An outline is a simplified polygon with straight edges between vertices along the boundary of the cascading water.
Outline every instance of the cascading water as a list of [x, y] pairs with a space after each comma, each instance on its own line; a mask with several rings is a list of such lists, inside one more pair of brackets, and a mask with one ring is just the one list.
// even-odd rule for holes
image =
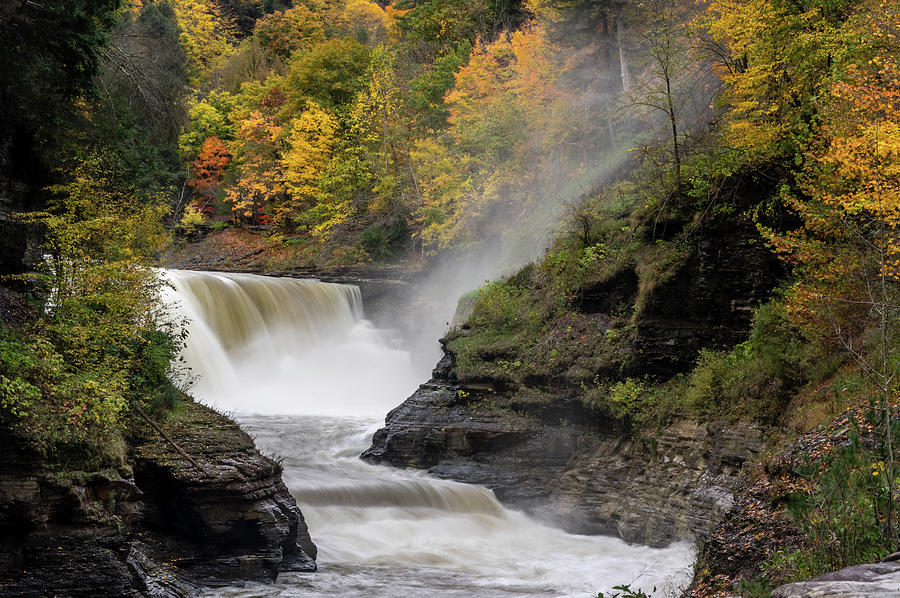
[[354, 286], [322, 283], [314, 280], [266, 277], [244, 274], [167, 271], [165, 277], [173, 287], [166, 290], [168, 302], [177, 305], [177, 315], [187, 319], [188, 341], [184, 356], [194, 378], [193, 396], [226, 411], [257, 414], [382, 415], [418, 384], [407, 352], [390, 348], [380, 334], [363, 317], [360, 290]]
[[284, 456], [284, 480], [297, 498], [319, 550], [319, 572], [311, 575], [283, 574], [275, 585], [210, 590], [205, 596], [257, 597], [264, 596], [355, 596], [405, 598], [436, 597], [593, 596], [623, 582], [662, 597], [688, 580], [692, 549], [684, 544], [662, 549], [633, 546], [612, 538], [570, 535], [503, 508], [488, 489], [430, 478], [420, 472], [368, 465], [358, 459], [385, 412], [411, 393], [422, 374], [413, 370], [408, 353], [391, 347], [363, 317], [359, 290], [352, 286], [248, 275], [170, 271], [164, 274], [171, 284], [168, 300], [189, 324], [185, 358], [196, 377], [195, 395], [218, 408], [231, 411], [262, 448]]

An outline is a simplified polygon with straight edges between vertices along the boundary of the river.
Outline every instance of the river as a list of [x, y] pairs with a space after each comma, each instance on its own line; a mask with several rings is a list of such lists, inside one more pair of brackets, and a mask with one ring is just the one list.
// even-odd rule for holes
[[234, 415], [263, 451], [283, 458], [285, 482], [297, 499], [319, 550], [317, 573], [281, 575], [276, 584], [213, 589], [203, 595], [232, 597], [351, 596], [406, 598], [434, 597], [593, 596], [623, 582], [657, 597], [672, 595], [689, 580], [692, 546], [678, 543], [662, 550], [632, 545], [611, 537], [571, 535], [501, 506], [488, 488], [429, 478], [424, 472], [369, 465], [359, 459], [386, 412], [410, 394], [424, 374], [414, 370], [409, 354], [367, 323], [357, 287], [304, 280], [232, 274], [167, 271], [166, 276], [173, 287], [166, 292], [178, 316], [187, 319], [189, 335], [184, 356], [194, 378], [191, 392], [199, 399]]

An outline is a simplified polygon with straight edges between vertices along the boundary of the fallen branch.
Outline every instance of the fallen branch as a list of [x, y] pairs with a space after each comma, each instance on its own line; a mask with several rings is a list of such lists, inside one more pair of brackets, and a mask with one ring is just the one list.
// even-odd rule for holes
[[188, 460], [196, 469], [205, 475], [207, 471], [203, 466], [192, 457], [183, 449], [160, 427], [153, 421], [138, 407], [134, 405], [134, 409], [142, 419], [143, 419], [155, 430], [161, 435], [163, 439], [176, 449], [176, 451]]

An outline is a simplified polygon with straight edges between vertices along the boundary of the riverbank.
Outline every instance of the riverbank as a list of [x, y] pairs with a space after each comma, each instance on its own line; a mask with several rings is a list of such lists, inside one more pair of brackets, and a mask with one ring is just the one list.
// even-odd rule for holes
[[251, 440], [232, 420], [186, 399], [160, 425], [163, 434], [141, 425], [142, 433], [129, 435], [126, 462], [118, 469], [98, 471], [67, 471], [50, 468], [5, 426], [0, 432], [6, 464], [0, 479], [0, 529], [4, 529], [0, 578], [0, 596], [128, 596], [181, 597], [195, 595], [203, 586], [228, 584], [246, 580], [273, 581], [281, 571], [314, 571], [316, 551], [299, 508], [281, 480], [281, 468], [275, 461], [260, 454]]

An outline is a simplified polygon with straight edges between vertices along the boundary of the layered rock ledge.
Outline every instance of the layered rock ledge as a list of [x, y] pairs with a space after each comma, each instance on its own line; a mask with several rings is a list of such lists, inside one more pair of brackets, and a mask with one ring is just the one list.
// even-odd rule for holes
[[706, 538], [716, 523], [731, 509], [743, 464], [763, 448], [763, 430], [757, 426], [683, 422], [660, 428], [627, 433], [582, 404], [573, 394], [532, 400], [519, 396], [512, 398], [494, 390], [490, 384], [461, 384], [454, 378], [452, 354], [447, 352], [428, 383], [422, 385], [408, 400], [388, 414], [385, 427], [375, 433], [372, 446], [361, 457], [371, 462], [426, 469], [434, 476], [487, 486], [508, 506], [523, 509], [576, 533], [615, 535], [632, 542], [662, 547], [674, 541], [699, 541]]
[[231, 420], [205, 407], [188, 402], [163, 427], [163, 432], [194, 460], [193, 464], [153, 430], [133, 439], [128, 466], [101, 472], [50, 472], [7, 430], [0, 430], [0, 441], [6, 461], [0, 474], [0, 596], [61, 596], [158, 597], [191, 596], [204, 586], [232, 583], [239, 580], [274, 581], [280, 571], [314, 571], [316, 551], [298, 506], [281, 479], [280, 465], [259, 453], [250, 438]]

